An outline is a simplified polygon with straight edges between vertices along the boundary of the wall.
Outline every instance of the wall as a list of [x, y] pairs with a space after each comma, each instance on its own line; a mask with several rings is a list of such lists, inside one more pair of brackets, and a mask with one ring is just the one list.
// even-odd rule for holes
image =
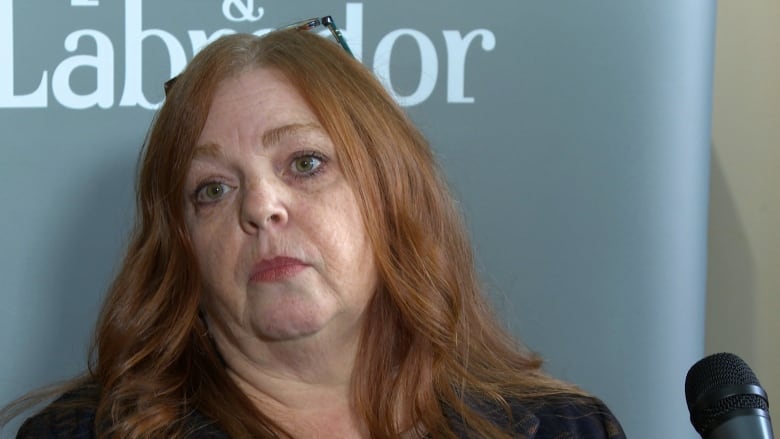
[[400, 0], [391, 2], [206, 0], [67, 0], [0, 0], [0, 188], [0, 304], [0, 404], [36, 386], [73, 375], [84, 368], [89, 335], [103, 294], [120, 258], [133, 212], [133, 182], [137, 155], [157, 103], [164, 99], [161, 84], [180, 69], [204, 39], [228, 28], [251, 33], [321, 14], [332, 14], [362, 61], [386, 77], [430, 140], [465, 214], [487, 288], [510, 329], [547, 360], [548, 370], [605, 399], [633, 438], [694, 437], [683, 398], [684, 373], [704, 352], [704, 329], [711, 80], [715, 4], [714, 0], [542, 0]]
[[712, 157], [709, 242], [707, 324], [706, 352], [730, 351], [740, 355], [751, 366], [774, 403], [775, 429], [777, 433], [778, 405], [780, 398], [780, 320], [777, 315], [780, 310], [780, 2], [769, 0], [738, 1], [722, 0], [718, 6], [713, 112]]

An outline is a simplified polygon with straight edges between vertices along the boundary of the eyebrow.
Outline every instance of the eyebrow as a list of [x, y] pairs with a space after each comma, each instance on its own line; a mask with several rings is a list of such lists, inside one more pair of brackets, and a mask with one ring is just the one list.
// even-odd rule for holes
[[208, 142], [208, 143], [197, 145], [194, 149], [193, 157], [194, 159], [205, 156], [206, 157], [216, 158], [220, 158], [224, 156], [223, 151], [218, 144], [212, 142]]
[[[272, 146], [281, 142], [283, 138], [294, 136], [306, 131], [321, 133], [325, 133], [324, 129], [319, 124], [312, 122], [307, 123], [294, 123], [272, 128], [263, 133], [262, 138], [262, 143], [265, 147]], [[194, 149], [194, 158], [205, 156], [205, 157], [220, 158], [225, 155], [219, 144], [212, 142], [208, 142], [203, 144], [197, 145]]]
[[323, 129], [319, 124], [312, 122], [306, 123], [294, 123], [272, 128], [263, 133], [262, 140], [263, 145], [266, 147], [279, 143], [284, 138], [294, 136], [306, 131], [312, 131], [321, 133], [325, 133]]

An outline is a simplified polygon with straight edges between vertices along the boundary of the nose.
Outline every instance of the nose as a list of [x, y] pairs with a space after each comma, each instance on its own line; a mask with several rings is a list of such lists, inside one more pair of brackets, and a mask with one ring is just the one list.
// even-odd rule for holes
[[288, 198], [286, 190], [280, 182], [275, 182], [268, 179], [263, 179], [246, 185], [242, 197], [240, 217], [241, 227], [246, 233], [253, 234], [259, 231], [282, 226], [288, 222], [288, 212], [286, 204]]

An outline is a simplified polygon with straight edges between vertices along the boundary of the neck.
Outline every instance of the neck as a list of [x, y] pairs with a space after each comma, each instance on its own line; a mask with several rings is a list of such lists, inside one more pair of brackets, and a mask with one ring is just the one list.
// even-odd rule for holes
[[355, 413], [352, 402], [351, 379], [358, 347], [358, 335], [335, 337], [331, 334], [317, 334], [292, 340], [270, 341], [248, 336], [228, 336], [229, 331], [222, 331], [215, 325], [210, 325], [212, 334], [226, 365], [227, 372], [258, 409], [277, 422], [295, 437], [316, 437], [326, 431], [329, 437], [360, 438], [368, 436], [359, 415]]
[[[277, 349], [272, 362], [259, 365], [244, 358], [235, 358], [231, 361], [227, 360], [228, 373], [259, 410], [274, 420], [294, 437], [319, 437], [326, 431], [328, 437], [355, 438], [365, 438], [369, 436], [360, 415], [355, 412], [352, 402], [350, 383], [354, 354], [340, 358], [310, 352], [311, 355], [305, 355], [300, 351], [291, 352], [285, 349], [281, 352]], [[283, 363], [289, 367], [280, 368]]]
[[256, 380], [257, 374], [250, 377], [253, 381], [248, 381], [234, 370], [228, 370], [229, 374], [255, 405], [260, 410], [280, 425], [289, 433], [296, 437], [316, 437], [323, 432], [328, 432], [328, 437], [360, 438], [369, 436], [363, 432], [364, 428], [359, 415], [355, 412], [351, 402], [349, 382], [304, 382], [298, 379], [276, 376], [267, 376], [261, 381]]
[[[221, 331], [211, 331], [225, 361], [228, 374], [260, 411], [267, 415], [294, 437], [336, 437], [348, 439], [369, 438], [370, 434], [361, 413], [356, 412], [352, 397], [351, 379], [358, 347], [358, 338], [354, 337], [349, 343], [326, 343], [316, 337], [273, 343], [261, 343], [262, 348], [248, 355], [234, 343], [229, 343]], [[417, 439], [426, 436], [422, 426], [414, 424], [408, 419], [399, 418], [396, 422], [407, 427], [401, 435], [401, 439]], [[399, 402], [402, 407], [407, 402]]]
[[260, 361], [241, 354], [231, 355], [229, 349], [223, 352], [229, 374], [251, 398], [269, 399], [289, 408], [323, 407], [320, 397], [332, 404], [336, 400], [348, 400], [352, 369], [354, 364], [354, 352], [344, 352], [342, 358], [321, 352], [313, 352], [308, 355], [300, 350], [272, 349], [271, 356]]

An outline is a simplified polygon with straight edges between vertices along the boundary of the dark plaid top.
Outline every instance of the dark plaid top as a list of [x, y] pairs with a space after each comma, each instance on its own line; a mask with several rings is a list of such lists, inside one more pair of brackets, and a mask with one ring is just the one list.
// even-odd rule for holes
[[[532, 405], [517, 403], [511, 405], [513, 420], [511, 428], [518, 438], [541, 439], [625, 439], [625, 435], [619, 423], [606, 406], [598, 398], [572, 397], [565, 400], [537, 403]], [[26, 420], [17, 434], [17, 439], [53, 439], [57, 438], [80, 439], [92, 439], [96, 437], [94, 429], [95, 413], [94, 407], [97, 403], [98, 393], [94, 386], [88, 386], [67, 393], [36, 415]], [[195, 411], [186, 418], [189, 439], [230, 439], [216, 424]], [[508, 421], [503, 409], [486, 405], [476, 406], [489, 419], [499, 425], [507, 425]], [[462, 438], [476, 438], [477, 436], [467, 432], [454, 414], [450, 418], [454, 428], [461, 432]]]

